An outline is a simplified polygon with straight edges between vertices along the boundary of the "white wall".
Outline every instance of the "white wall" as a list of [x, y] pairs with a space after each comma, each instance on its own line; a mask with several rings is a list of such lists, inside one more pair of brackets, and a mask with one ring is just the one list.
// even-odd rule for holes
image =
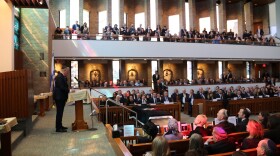
[[14, 10], [11, 1], [0, 0], [0, 48], [1, 46], [0, 55], [0, 72], [10, 71], [14, 70], [14, 44], [13, 40], [14, 30]]
[[78, 40], [53, 40], [53, 51], [56, 58], [85, 58], [89, 57], [96, 58], [100, 57], [115, 58], [126, 58], [130, 57], [137, 58], [170, 58], [179, 59], [183, 58], [194, 59], [216, 59], [220, 60], [231, 59], [235, 59], [242, 60], [246, 59], [257, 60], [263, 60], [267, 59], [272, 60], [280, 60], [280, 47], [258, 46], [242, 45], [220, 44], [191, 43], [162, 42], [148, 42], [118, 41]]

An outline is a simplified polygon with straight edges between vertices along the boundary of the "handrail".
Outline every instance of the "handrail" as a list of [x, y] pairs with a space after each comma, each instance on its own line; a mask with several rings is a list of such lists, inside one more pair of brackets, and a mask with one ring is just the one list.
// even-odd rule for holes
[[109, 101], [123, 108], [123, 116], [122, 114], [123, 118], [123, 126], [124, 124], [124, 109], [125, 109], [131, 112], [135, 113], [136, 117], [136, 125], [135, 123], [136, 127], [138, 127], [137, 124], [138, 126], [137, 121], [138, 123], [137, 118], [137, 112], [134, 111], [122, 105], [111, 99], [107, 99], [106, 102], [106, 106], [105, 104], [106, 110], [106, 124], [108, 124], [108, 101]]

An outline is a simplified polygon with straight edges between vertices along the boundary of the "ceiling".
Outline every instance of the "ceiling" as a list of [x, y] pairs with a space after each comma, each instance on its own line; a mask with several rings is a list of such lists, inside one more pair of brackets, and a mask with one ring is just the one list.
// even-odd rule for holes
[[13, 4], [15, 7], [22, 8], [48, 8], [48, 4], [47, 4], [46, 0], [10, 0]]

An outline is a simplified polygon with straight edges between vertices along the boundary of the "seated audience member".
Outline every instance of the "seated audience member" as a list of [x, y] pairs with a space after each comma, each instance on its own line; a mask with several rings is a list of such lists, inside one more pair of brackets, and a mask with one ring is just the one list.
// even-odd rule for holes
[[157, 94], [157, 98], [158, 104], [161, 104], [162, 103], [162, 99], [163, 99], [161, 95], [158, 93]]
[[169, 119], [168, 124], [168, 130], [163, 136], [168, 140], [179, 140], [183, 138], [183, 136], [180, 132], [179, 134], [178, 127], [178, 123], [176, 119], [172, 118], [173, 119]]
[[238, 121], [236, 126], [237, 132], [242, 132], [246, 131], [246, 127], [248, 123], [251, 112], [250, 111], [248, 108], [241, 108], [238, 113]]
[[170, 154], [170, 149], [168, 143], [168, 142], [165, 138], [161, 136], [158, 136], [153, 140], [152, 145], [152, 151], [151, 153], [149, 152], [144, 155], [146, 156], [169, 156]]
[[127, 104], [128, 106], [136, 104], [134, 102], [134, 101], [133, 97], [134, 96], [130, 95], [127, 101]]
[[118, 104], [123, 105], [125, 104], [124, 98], [123, 100], [120, 95], [117, 95], [115, 100]]
[[152, 142], [157, 135], [158, 131], [158, 129], [156, 125], [152, 122], [148, 121], [143, 127], [144, 128], [142, 128], [145, 133], [144, 136], [137, 136], [138, 140], [138, 143], [147, 143]]
[[249, 136], [243, 140], [241, 147], [242, 150], [252, 148], [256, 148], [258, 145], [259, 141], [263, 138], [264, 132], [264, 131], [261, 124], [254, 120], [250, 120], [248, 123], [247, 128], [248, 133], [249, 131]]
[[276, 151], [277, 153], [277, 148], [275, 143], [271, 140], [269, 139], [265, 139], [261, 140], [258, 144], [257, 149], [257, 155], [260, 156], [275, 156], [277, 155]]
[[267, 127], [268, 117], [269, 119], [270, 114], [267, 112], [260, 112], [258, 116], [258, 120], [262, 125], [265, 130]]
[[172, 101], [177, 102], [179, 100], [179, 96], [178, 89], [174, 89], [174, 92], [171, 96]]
[[227, 133], [228, 134], [235, 132], [236, 132], [236, 128], [235, 128], [234, 124], [233, 124], [229, 122], [228, 121], [228, 114], [226, 109], [221, 109], [217, 114], [217, 119], [221, 122], [218, 124], [214, 126], [216, 127], [220, 127], [224, 129]]
[[268, 120], [267, 127], [268, 125], [268, 132], [267, 130], [264, 134], [264, 138], [268, 138], [270, 139], [277, 144], [280, 144], [280, 134], [279, 136], [280, 128], [280, 119], [279, 115], [273, 115], [269, 117]]
[[143, 105], [149, 104], [148, 103], [147, 99], [145, 95], [142, 95], [141, 102], [142, 106]]
[[[215, 127], [214, 126], [212, 134], [214, 136], [206, 140], [205, 144], [204, 142], [206, 148], [208, 152], [208, 154], [215, 154], [228, 152], [235, 151], [236, 149], [235, 143], [229, 140], [226, 132], [223, 128], [219, 127]], [[210, 142], [214, 142], [213, 144], [209, 144]]]
[[167, 103], [172, 102], [172, 99], [168, 97], [168, 92], [166, 91], [164, 91], [164, 97], [163, 97], [161, 102], [163, 103]]
[[157, 104], [159, 102], [160, 103], [160, 101], [159, 101], [158, 101], [157, 97], [157, 93], [153, 93], [151, 97], [151, 98], [148, 99], [148, 102], [152, 104]]
[[203, 140], [201, 135], [197, 134], [193, 134], [190, 138], [189, 144], [189, 148], [187, 152], [186, 151], [185, 156], [206, 156], [207, 154], [207, 152], [205, 148], [204, 149], [204, 145]]
[[105, 107], [107, 98], [104, 94], [104, 96], [101, 96], [99, 103], [99, 107]]
[[137, 93], [136, 96], [137, 96], [136, 99], [134, 99], [135, 104], [141, 104], [142, 102], [142, 98], [140, 93]]
[[198, 115], [195, 119], [193, 124], [196, 126], [195, 130], [191, 131], [189, 135], [190, 136], [191, 136], [196, 133], [197, 134], [201, 135], [202, 137], [211, 135], [211, 134], [208, 130], [204, 128], [204, 124], [205, 125], [207, 121], [207, 117], [204, 115]]

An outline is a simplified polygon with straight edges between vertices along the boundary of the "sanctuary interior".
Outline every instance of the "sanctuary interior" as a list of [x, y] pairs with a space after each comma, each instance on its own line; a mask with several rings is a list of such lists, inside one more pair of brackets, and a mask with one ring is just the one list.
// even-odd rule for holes
[[[196, 115], [203, 114], [207, 116], [207, 122], [204, 126], [215, 127], [219, 110], [227, 109], [229, 117], [238, 125], [239, 109], [249, 108], [251, 114], [250, 119], [258, 121], [261, 112], [268, 112], [272, 116], [279, 116], [280, 108], [280, 0], [64, 0], [0, 0], [0, 45], [2, 54], [0, 58], [0, 156], [48, 155], [142, 155], [152, 151], [152, 143], [141, 144], [138, 137], [147, 121], [153, 121], [158, 127], [158, 137], [168, 132], [168, 124], [170, 117], [179, 120], [178, 131], [184, 135], [184, 139], [168, 142], [172, 155], [183, 155], [188, 151], [190, 138], [186, 138], [194, 128]], [[63, 66], [70, 67], [70, 72], [67, 76], [67, 82], [71, 91], [64, 111], [63, 122], [68, 129], [67, 133], [55, 133], [56, 104], [53, 99], [53, 90], [55, 77], [61, 71]], [[240, 141], [249, 136], [248, 132], [237, 132], [228, 136], [238, 138], [237, 150], [241, 145]], [[125, 125], [133, 125], [133, 136], [124, 136]], [[249, 155], [256, 155], [257, 149], [242, 150]], [[230, 154], [223, 151], [220, 155], [232, 155], [232, 150]], [[280, 150], [280, 144], [274, 140], [278, 150]], [[120, 127], [113, 131], [115, 123]], [[204, 142], [211, 136], [203, 137]], [[184, 126], [188, 126], [186, 131], [182, 130]], [[272, 129], [265, 127], [265, 132]]]

